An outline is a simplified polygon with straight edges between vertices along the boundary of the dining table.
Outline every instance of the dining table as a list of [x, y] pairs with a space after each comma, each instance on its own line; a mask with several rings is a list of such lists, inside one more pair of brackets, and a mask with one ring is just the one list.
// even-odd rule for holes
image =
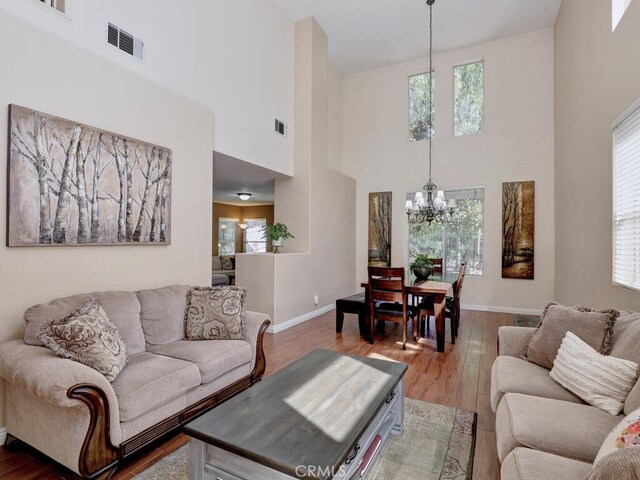
[[[436, 351], [442, 354], [445, 350], [445, 317], [446, 295], [453, 289], [458, 277], [458, 272], [434, 272], [425, 280], [415, 278], [411, 273], [406, 276], [406, 282], [405, 289], [407, 294], [411, 296], [415, 303], [426, 297], [433, 298], [435, 319], [436, 341]], [[368, 282], [364, 282], [360, 285], [366, 289], [366, 303], [368, 303]], [[371, 336], [375, 332], [369, 332]], [[365, 324], [369, 324], [368, 320]]]

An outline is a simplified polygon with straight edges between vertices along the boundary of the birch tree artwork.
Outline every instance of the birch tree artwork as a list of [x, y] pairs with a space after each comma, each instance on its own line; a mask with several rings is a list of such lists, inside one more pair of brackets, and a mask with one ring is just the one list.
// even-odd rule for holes
[[10, 113], [8, 246], [117, 245], [134, 245], [149, 244], [166, 245], [170, 243], [171, 150], [22, 107], [10, 105]]
[[502, 278], [534, 279], [534, 235], [535, 213], [535, 184], [532, 180], [523, 182], [511, 182], [503, 183], [503, 192], [502, 197], [503, 209], [502, 224], [503, 228], [502, 249]]
[[391, 266], [391, 214], [392, 192], [378, 192], [369, 194], [369, 203], [368, 264], [372, 266], [378, 266], [387, 267]]

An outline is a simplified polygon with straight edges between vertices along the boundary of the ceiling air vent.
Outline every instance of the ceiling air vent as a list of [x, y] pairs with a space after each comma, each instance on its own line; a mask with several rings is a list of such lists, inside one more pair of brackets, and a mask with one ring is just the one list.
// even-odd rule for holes
[[108, 26], [107, 37], [108, 43], [128, 54], [140, 60], [144, 60], [144, 42], [109, 22]]
[[275, 132], [281, 135], [286, 137], [287, 135], [287, 129], [288, 131], [287, 125], [283, 122], [277, 119], [275, 119]]

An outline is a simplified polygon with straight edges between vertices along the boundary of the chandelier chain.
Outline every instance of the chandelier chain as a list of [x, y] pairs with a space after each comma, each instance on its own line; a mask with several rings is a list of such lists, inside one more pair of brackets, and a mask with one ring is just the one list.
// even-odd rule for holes
[[433, 72], [433, 19], [432, 10], [433, 2], [427, 2], [429, 6], [429, 83], [429, 114], [428, 112], [429, 123], [429, 183], [432, 183], [432, 151], [433, 129], [433, 87], [434, 83]]

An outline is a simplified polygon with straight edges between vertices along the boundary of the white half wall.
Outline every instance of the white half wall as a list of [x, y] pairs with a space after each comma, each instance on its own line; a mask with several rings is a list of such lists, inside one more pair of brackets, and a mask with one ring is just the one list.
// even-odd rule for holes
[[[441, 189], [482, 185], [485, 189], [484, 276], [466, 278], [462, 301], [467, 304], [540, 310], [554, 295], [554, 117], [553, 94], [553, 29], [539, 31], [436, 55], [433, 60], [436, 79], [436, 132], [433, 144], [433, 178]], [[343, 172], [357, 179], [356, 274], [357, 285], [367, 277], [368, 196], [370, 192], [393, 191], [392, 228], [392, 265], [407, 267], [408, 228], [404, 206], [407, 192], [421, 190], [428, 176], [427, 142], [408, 142], [408, 77], [428, 70], [428, 60], [424, 58], [347, 76], [343, 81]], [[502, 181], [536, 181], [535, 281], [501, 279], [501, 197]], [[485, 83], [485, 130], [481, 135], [453, 137], [453, 68], [457, 65], [484, 59]]]
[[[23, 313], [30, 305], [77, 293], [106, 290], [130, 290], [157, 287], [176, 283], [202, 285], [210, 284], [213, 128], [213, 117], [210, 109], [153, 83], [130, 71], [48, 35], [0, 12], [0, 64], [4, 65], [0, 79], [0, 145], [7, 146], [8, 104], [13, 103], [173, 149], [172, 182], [172, 246], [156, 246], [66, 247], [54, 248], [39, 247], [7, 248], [5, 228], [0, 229], [0, 342], [20, 337], [24, 324]], [[6, 179], [0, 183], [0, 225], [6, 225]], [[0, 385], [0, 425], [4, 425], [3, 414], [4, 390]], [[7, 172], [6, 155], [0, 157], [0, 171]]]

